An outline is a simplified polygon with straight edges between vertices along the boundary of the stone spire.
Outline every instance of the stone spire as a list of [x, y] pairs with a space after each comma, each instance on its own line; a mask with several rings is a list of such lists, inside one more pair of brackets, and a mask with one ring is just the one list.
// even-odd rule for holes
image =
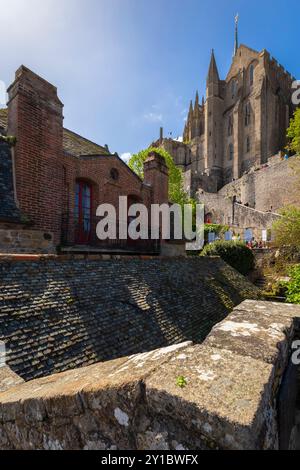
[[218, 69], [216, 63], [214, 52], [213, 48], [212, 50], [211, 57], [208, 75], [207, 78], [207, 83], [215, 83], [220, 81], [219, 76]]
[[191, 99], [190, 104], [189, 112], [188, 117], [188, 119], [189, 121], [191, 117], [192, 119], [193, 111], [193, 102]]
[[235, 18], [235, 35], [234, 52], [233, 57], [235, 57], [236, 56], [239, 45], [238, 32], [238, 26], [239, 18], [239, 14], [237, 14]]
[[195, 103], [195, 110], [198, 109], [199, 105], [199, 94], [197, 90], [196, 94]]
[[184, 138], [184, 141], [189, 141], [191, 138], [191, 131], [192, 127], [194, 110], [193, 107], [193, 102], [191, 99], [190, 104], [189, 111], [187, 120], [185, 126], [183, 138]]

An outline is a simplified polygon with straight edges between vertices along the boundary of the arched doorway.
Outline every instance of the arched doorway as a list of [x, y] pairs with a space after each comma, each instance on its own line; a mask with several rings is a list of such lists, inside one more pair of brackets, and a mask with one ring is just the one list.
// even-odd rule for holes
[[92, 233], [92, 209], [93, 189], [91, 184], [83, 180], [78, 180], [76, 183], [75, 210], [75, 221], [76, 225], [75, 242], [78, 244], [87, 244], [90, 242]]
[[213, 217], [212, 213], [207, 213], [205, 216], [205, 224], [212, 224]]

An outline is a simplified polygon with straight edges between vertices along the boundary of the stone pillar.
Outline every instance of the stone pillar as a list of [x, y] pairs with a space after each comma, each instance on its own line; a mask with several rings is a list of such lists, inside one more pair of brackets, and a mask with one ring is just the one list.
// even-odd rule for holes
[[160, 142], [159, 140], [161, 146], [163, 143], [163, 127], [160, 127]]

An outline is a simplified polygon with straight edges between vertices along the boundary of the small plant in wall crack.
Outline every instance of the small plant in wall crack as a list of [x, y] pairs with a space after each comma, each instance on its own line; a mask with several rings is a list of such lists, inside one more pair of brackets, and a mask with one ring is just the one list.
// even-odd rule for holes
[[180, 388], [185, 388], [188, 384], [187, 379], [183, 376], [179, 376], [178, 378], [177, 376], [176, 385]]

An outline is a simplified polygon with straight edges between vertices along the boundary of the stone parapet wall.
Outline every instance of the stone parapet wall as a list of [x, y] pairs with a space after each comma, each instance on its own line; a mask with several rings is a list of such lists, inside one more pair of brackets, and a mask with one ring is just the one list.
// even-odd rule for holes
[[243, 236], [246, 229], [252, 229], [254, 235], [259, 241], [262, 237], [262, 230], [271, 230], [275, 221], [282, 217], [278, 214], [270, 212], [263, 212], [238, 203], [233, 204], [232, 199], [228, 198], [224, 198], [224, 195], [219, 194], [210, 194], [206, 193], [201, 195], [201, 200], [205, 205], [206, 214], [210, 214], [213, 223], [228, 225], [232, 231]]
[[[287, 431], [280, 422], [281, 410], [281, 384], [290, 359], [291, 344], [300, 319], [300, 306], [253, 301], [246, 301], [237, 307], [230, 316], [216, 326], [202, 345], [187, 343], [91, 366], [22, 384], [0, 393], [0, 449], [99, 449], [180, 450], [213, 449], [278, 449], [282, 433]], [[285, 402], [285, 413], [294, 412], [295, 402]], [[182, 379], [183, 387], [178, 386], [178, 378]], [[291, 435], [293, 422], [287, 432]], [[290, 389], [295, 384], [289, 383]]]
[[268, 165], [263, 166], [256, 171], [251, 171], [243, 176], [239, 179], [226, 185], [219, 191], [219, 195], [224, 198], [236, 196], [238, 201], [242, 202], [242, 204], [249, 204], [249, 206], [263, 212], [269, 211], [272, 207], [273, 212], [276, 212], [286, 205], [294, 204], [298, 206], [299, 202], [295, 185], [297, 178], [293, 169], [293, 165], [299, 165], [299, 157], [293, 157], [288, 160], [278, 160], [277, 156], [274, 161], [270, 159]]
[[240, 204], [234, 204], [234, 220], [233, 229], [235, 228], [238, 233], [239, 228], [243, 230], [248, 229], [252, 229], [253, 235], [257, 240], [262, 240], [262, 230], [272, 230], [274, 222], [278, 220], [281, 216], [277, 214], [269, 212], [262, 212]]
[[2, 230], [0, 226], [0, 254], [18, 253], [33, 254], [50, 254], [55, 252], [55, 248], [53, 244], [53, 236], [51, 233], [34, 230], [25, 230], [3, 229]]
[[235, 199], [239, 204], [235, 204], [235, 216], [234, 225], [242, 229], [249, 228], [255, 228], [259, 230], [271, 228], [273, 223], [278, 217], [279, 210], [288, 205], [299, 205], [299, 200], [295, 186], [297, 179], [293, 168], [299, 166], [300, 161], [299, 157], [293, 157], [288, 160], [283, 160], [278, 156], [269, 159], [268, 165], [264, 165], [256, 171], [252, 170], [237, 180], [230, 183], [225, 186], [217, 193], [206, 192], [205, 187], [201, 188], [197, 193], [197, 197], [200, 202], [204, 203], [206, 209], [206, 213], [211, 213], [214, 222], [229, 225], [233, 224], [233, 200]]

